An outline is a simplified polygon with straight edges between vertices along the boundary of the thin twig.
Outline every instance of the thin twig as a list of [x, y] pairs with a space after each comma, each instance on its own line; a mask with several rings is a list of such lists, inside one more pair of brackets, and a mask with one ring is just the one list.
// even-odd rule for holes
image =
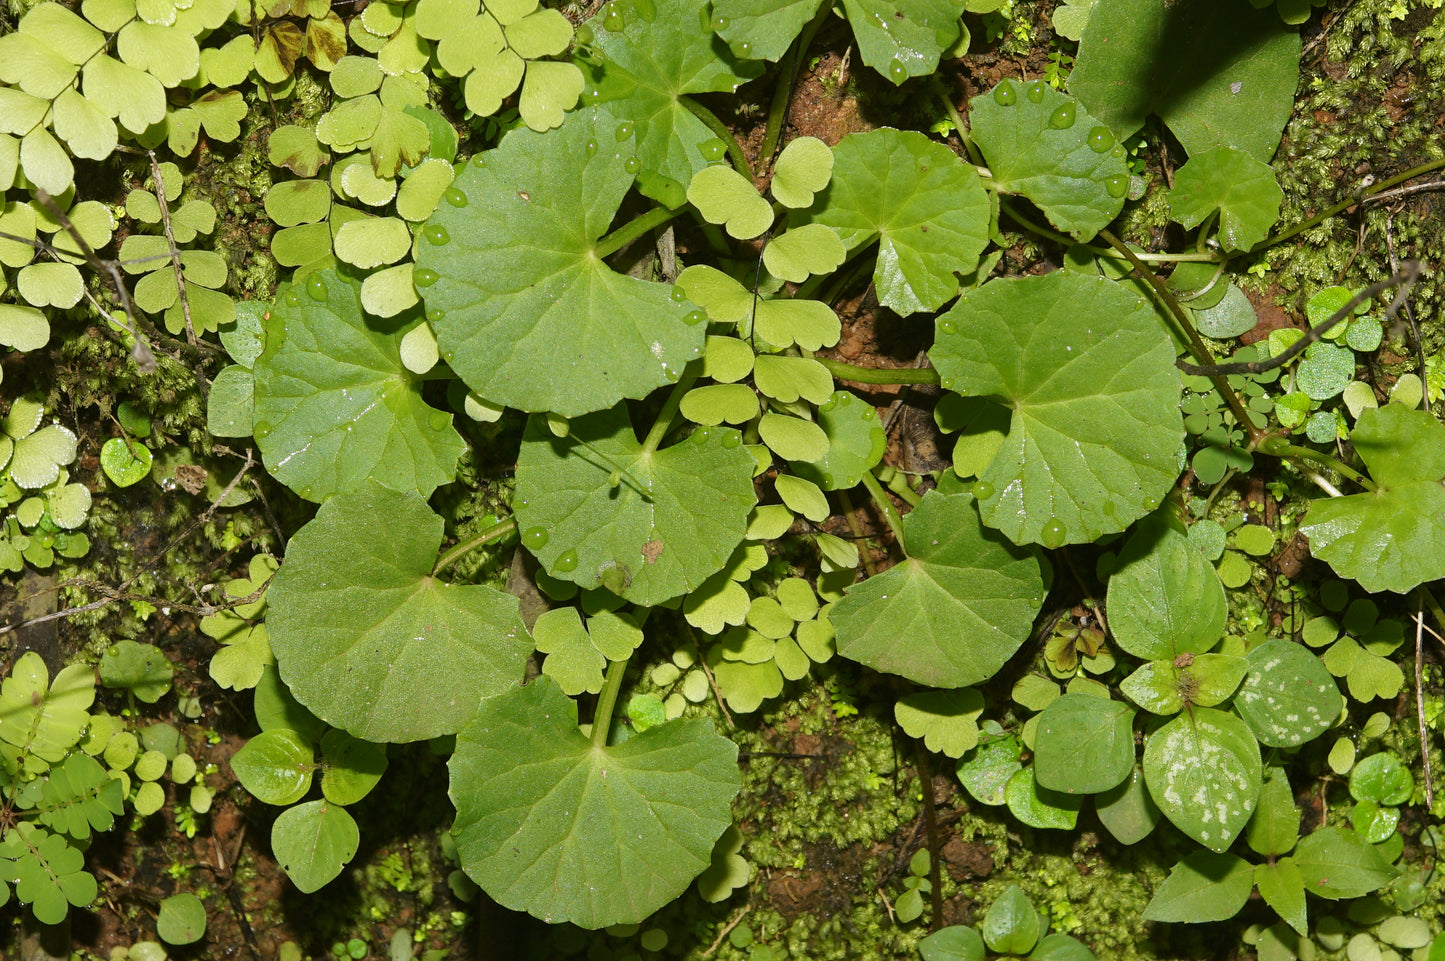
[[1226, 363], [1203, 366], [1191, 365], [1180, 358], [1174, 365], [1188, 374], [1213, 377], [1240, 374], [1259, 374], [1283, 365], [1301, 353], [1311, 344], [1321, 339], [1327, 332], [1353, 313], [1356, 307], [1392, 287], [1400, 288], [1386, 312], [1387, 316], [1393, 319], [1419, 275], [1420, 265], [1413, 261], [1404, 261], [1400, 273], [1364, 289], [1356, 294], [1325, 321], [1311, 328], [1296, 342], [1280, 353], [1264, 361]]
[[1418, 193], [1440, 190], [1445, 190], [1445, 180], [1441, 180], [1391, 189], [1365, 198], [1361, 201], [1362, 205], [1374, 204]]
[[[151, 149], [148, 153], [165, 236], [168, 242], [171, 261], [185, 324], [185, 329], [188, 343], [194, 345], [196, 341], [190, 306], [185, 284], [184, 270], [181, 262], [179, 249], [174, 238], [165, 185], [155, 152]], [[198, 386], [204, 387], [198, 378]]]
[[[1404, 313], [1411, 330], [1416, 353], [1420, 379], [1423, 388], [1422, 392], [1425, 410], [1430, 411], [1429, 391], [1426, 381], [1426, 359], [1422, 336], [1409, 301], [1407, 298], [1403, 304]], [[1390, 267], [1393, 273], [1399, 274], [1399, 267], [1393, 242], [1393, 211], [1389, 211], [1386, 216], [1385, 235]]]
[[1427, 808], [1433, 812], [1434, 806], [1434, 796], [1430, 761], [1428, 733], [1423, 700], [1423, 642], [1424, 630], [1423, 605], [1421, 605], [1413, 616], [1417, 626], [1414, 666], [1416, 710]]
[[701, 957], [708, 957], [715, 953], [723, 940], [742, 920], [752, 909], [752, 905], [746, 905], [732, 918], [728, 922], [719, 933], [712, 944], [702, 953]]

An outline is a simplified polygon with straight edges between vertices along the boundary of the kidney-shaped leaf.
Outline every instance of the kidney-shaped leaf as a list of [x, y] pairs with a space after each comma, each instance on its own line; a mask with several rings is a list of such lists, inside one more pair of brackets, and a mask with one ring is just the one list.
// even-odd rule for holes
[[1219, 234], [1226, 248], [1232, 250], [1247, 250], [1264, 238], [1278, 217], [1283, 195], [1270, 166], [1235, 148], [1219, 147], [1192, 157], [1177, 173], [1168, 197], [1172, 217], [1186, 227], [1195, 227], [1216, 210], [1220, 214]]
[[329, 269], [311, 274], [279, 297], [266, 322], [266, 349], [254, 365], [254, 434], [270, 472], [304, 497], [319, 501], [336, 492], [355, 489], [370, 479], [390, 488], [429, 495], [437, 486], [452, 481], [464, 444], [447, 413], [432, 408], [422, 399], [420, 378], [407, 371], [401, 361], [398, 335], [369, 324], [361, 305], [361, 285]]
[[1129, 176], [1122, 147], [1117, 150], [1114, 135], [1086, 112], [1082, 105], [1039, 80], [1024, 85], [1005, 78], [991, 91], [971, 100], [970, 115], [973, 135], [1000, 189], [1027, 197], [1044, 211], [1055, 225], [1085, 241], [1115, 218], [1123, 207]]
[[1179, 716], [1151, 735], [1144, 753], [1144, 773], [1151, 795], [1165, 815], [1186, 834], [1217, 853], [1230, 846], [1252, 816], [1263, 778], [1259, 746], [1249, 728], [1236, 716], [1213, 708], [1196, 708]]
[[697, 430], [689, 439], [660, 451], [644, 452], [632, 429], [625, 407], [620, 407], [573, 420], [567, 438], [554, 438], [541, 416], [532, 417], [526, 429], [518, 460], [515, 508], [519, 525], [526, 533], [536, 529], [547, 533], [544, 538], [527, 537], [527, 545], [554, 577], [570, 580], [586, 588], [604, 587], [638, 604], [651, 605], [687, 593], [723, 567], [745, 534], [748, 514], [756, 501], [751, 478], [755, 462], [731, 427]]
[[1139, 526], [1119, 555], [1119, 566], [1109, 581], [1107, 598], [1110, 626], [1122, 649], [1140, 658], [1170, 660], [1183, 653], [1201, 653], [1213, 647], [1223, 634], [1228, 613], [1223, 585], [1211, 562], [1181, 534], [1162, 521], [1152, 518]]
[[618, 120], [595, 110], [546, 133], [514, 129], [497, 148], [461, 168], [451, 188], [468, 199], [464, 206], [442, 203], [422, 234], [441, 243], [422, 242], [413, 279], [421, 288], [443, 356], [476, 393], [492, 403], [532, 411], [553, 411], [571, 416], [610, 407], [623, 398], [638, 398], [678, 377], [685, 363], [701, 355], [705, 329], [683, 320], [695, 307], [672, 298], [672, 287], [617, 274], [595, 255], [595, 242], [607, 229], [634, 177], [624, 169], [633, 149], [630, 139], [618, 140]]
[[1314, 502], [1299, 529], [1310, 538], [1311, 554], [1327, 562], [1339, 575], [1357, 580], [1367, 591], [1405, 594], [1421, 583], [1445, 577], [1445, 433], [1445, 427], [1429, 412], [1395, 404], [1362, 412], [1350, 437], [1358, 453], [1370, 468], [1378, 490]]
[[1015, 547], [982, 527], [971, 495], [931, 493], [902, 521], [910, 557], [891, 569], [850, 588], [846, 597], [835, 605], [830, 618], [837, 632], [837, 652], [870, 667], [937, 687], [965, 687], [991, 678], [1026, 639], [1046, 592], [1046, 574], [1037, 553]]
[[1156, 506], [1177, 477], [1175, 456], [1184, 434], [1178, 407], [1180, 390], [1171, 339], [1143, 296], [1103, 278], [1059, 270], [1047, 275], [993, 281], [967, 293], [936, 322], [937, 338], [930, 354], [946, 389], [994, 400], [1013, 409], [1009, 433], [975, 487], [984, 521], [1018, 543], [1042, 543], [1048, 547], [1087, 542], [1122, 529]]
[[937, 309], [959, 289], [955, 273], [969, 273], [977, 267], [978, 257], [988, 242], [989, 202], [976, 172], [947, 148], [918, 133], [885, 128], [846, 136], [834, 149], [833, 181], [820, 193], [811, 210], [793, 215], [794, 222], [809, 221], [833, 227], [850, 251], [877, 238], [880, 248], [874, 278], [880, 302], [902, 315]]
[[[695, 174], [709, 163], [698, 147], [715, 135], [680, 99], [681, 95], [711, 92], [731, 93], [748, 80], [761, 75], [763, 64], [738, 60], [710, 32], [708, 19], [692, 0], [648, 0], [652, 15], [644, 18], [635, 5], [618, 3], [587, 23], [595, 33], [594, 49], [605, 57], [601, 65], [582, 64], [584, 72], [589, 74], [589, 86], [618, 119], [637, 124], [636, 154], [642, 169], [668, 182], [685, 188]], [[597, 139], [604, 145], [614, 138], [610, 131]], [[661, 200], [661, 190], [643, 190]]]
[[554, 923], [569, 922], [588, 929], [642, 920], [677, 897], [710, 863], [713, 844], [731, 824], [731, 803], [740, 786], [736, 745], [716, 733], [707, 718], [658, 724], [618, 746], [598, 748], [576, 728], [576, 705], [544, 676], [529, 685], [485, 701], [469, 725], [460, 732], [450, 765], [450, 795], [457, 809], [454, 831], [463, 869], [499, 903]]
[[1131, 136], [1151, 113], [1159, 113], [1191, 157], [1221, 145], [1237, 147], [1266, 163], [1271, 159], [1292, 109], [1299, 75], [1300, 32], [1282, 23], [1271, 5], [1260, 8], [1247, 0], [1216, 0], [1206, 3], [1166, 4], [1153, 0], [1113, 0], [1095, 5], [1081, 39], [1076, 69], [1070, 76], [1069, 89], [1121, 137]]
[[418, 494], [393, 492], [373, 485], [357, 492], [336, 495], [290, 540], [285, 562], [267, 591], [269, 637], [283, 677], [298, 701], [330, 724], [369, 741], [411, 741], [455, 732], [468, 720], [480, 700], [518, 683], [532, 644], [521, 621], [517, 599], [484, 585], [450, 585], [431, 576], [444, 525]]

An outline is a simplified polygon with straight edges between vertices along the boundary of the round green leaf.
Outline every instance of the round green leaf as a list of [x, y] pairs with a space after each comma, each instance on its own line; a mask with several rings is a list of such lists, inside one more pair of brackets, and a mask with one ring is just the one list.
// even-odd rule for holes
[[990, 907], [979, 927], [979, 931], [988, 947], [996, 952], [1017, 956], [1025, 955], [1034, 948], [1040, 935], [1046, 928], [1027, 896], [1017, 884], [1010, 884]]
[[190, 893], [181, 893], [162, 900], [156, 922], [157, 935], [168, 944], [181, 945], [194, 943], [203, 937], [206, 929], [206, 909], [200, 898]]
[[449, 792], [458, 812], [453, 831], [464, 871], [500, 903], [555, 923], [570, 922], [589, 929], [640, 921], [681, 894], [693, 878], [709, 866], [714, 843], [732, 822], [730, 805], [740, 786], [736, 745], [716, 733], [708, 719], [669, 722], [651, 728], [614, 747], [597, 747], [577, 729], [576, 706], [546, 677], [484, 701], [475, 718], [458, 734]]
[[724, 225], [729, 235], [742, 240], [758, 237], [773, 224], [773, 214], [770, 206], [749, 181], [725, 163], [704, 168], [693, 176], [687, 191], [687, 198], [709, 223]]
[[1251, 817], [1261, 788], [1262, 768], [1258, 743], [1244, 722], [1233, 715], [1211, 708], [1194, 708], [1187, 714], [1180, 715], [1150, 736], [1144, 752], [1144, 772], [1151, 795], [1163, 813], [1187, 835], [1216, 852], [1227, 850]]
[[615, 273], [595, 255], [595, 241], [606, 231], [633, 178], [625, 169], [631, 145], [616, 138], [617, 120], [595, 110], [543, 135], [519, 129], [504, 137], [501, 146], [462, 168], [452, 188], [471, 199], [465, 207], [442, 203], [422, 231], [416, 278], [430, 311], [443, 312], [433, 323], [443, 355], [471, 388], [488, 401], [530, 411], [550, 410], [570, 416], [610, 407], [623, 397], [641, 397], [679, 377], [684, 364], [701, 356], [706, 325], [685, 323], [694, 306], [672, 298], [671, 288]]
[[922, 738], [927, 749], [957, 759], [977, 745], [978, 737], [977, 718], [984, 708], [983, 696], [975, 688], [964, 688], [959, 690], [918, 692], [901, 698], [895, 705], [895, 718], [904, 732], [911, 737]]
[[360, 833], [355, 821], [345, 809], [324, 800], [315, 800], [284, 810], [274, 822], [271, 835], [273, 854], [293, 883], [302, 893], [312, 893], [324, 886], [336, 877], [355, 854], [359, 845]]
[[1213, 647], [1223, 634], [1227, 616], [1225, 592], [1213, 565], [1182, 535], [1159, 519], [1142, 523], [1120, 553], [1118, 566], [1108, 583], [1109, 624], [1122, 649], [1138, 657], [1168, 661], [1183, 653], [1201, 653]]
[[315, 768], [312, 746], [295, 731], [279, 729], [262, 732], [251, 738], [232, 758], [231, 767], [244, 788], [259, 800], [267, 804], [286, 806], [299, 801], [310, 789]]
[[1035, 740], [1034, 772], [1039, 784], [1046, 788], [1067, 793], [1099, 793], [1115, 787], [1129, 776], [1134, 764], [1134, 745], [1132, 723], [1135, 713], [1127, 704], [1086, 693], [1067, 693], [1049, 704], [1039, 716]]
[[1015, 547], [982, 526], [971, 495], [944, 495], [932, 490], [902, 522], [909, 557], [885, 572], [853, 586], [832, 611], [839, 653], [879, 671], [897, 674], [934, 687], [962, 688], [992, 678], [1028, 635], [1046, 590], [1046, 569], [1035, 551]]
[[691, 591], [725, 564], [746, 532], [747, 516], [756, 499], [751, 480], [753, 461], [732, 428], [701, 429], [677, 444], [656, 452], [643, 452], [623, 406], [572, 420], [568, 437], [555, 438], [540, 415], [529, 419], [518, 460], [515, 508], [520, 529], [539, 528], [547, 533], [542, 542], [527, 544], [550, 574], [586, 588], [604, 586], [638, 604], [653, 604]]
[[1400, 805], [1409, 800], [1414, 788], [1414, 780], [1409, 770], [1393, 753], [1380, 752], [1366, 757], [1357, 762], [1350, 774], [1350, 793], [1356, 800], [1370, 800], [1386, 805]]
[[955, 273], [966, 274], [977, 268], [979, 255], [987, 244], [990, 205], [976, 172], [945, 147], [918, 133], [885, 128], [847, 136], [833, 149], [835, 160], [832, 181], [810, 210], [793, 214], [793, 222], [813, 222], [833, 228], [849, 251], [878, 239], [879, 247], [874, 279], [880, 302], [902, 315], [936, 310], [959, 290]]
[[281, 673], [297, 700], [332, 725], [371, 741], [411, 741], [455, 732], [467, 721], [479, 700], [516, 684], [532, 645], [521, 622], [516, 599], [484, 585], [452, 585], [433, 578], [432, 571], [442, 536], [442, 521], [416, 493], [398, 493], [370, 485], [363, 490], [333, 496], [289, 543], [286, 561], [269, 587], [267, 626]]
[[321, 738], [322, 766], [321, 789], [326, 799], [337, 805], [353, 804], [365, 797], [380, 780], [387, 767], [386, 745], [358, 739], [342, 731], [331, 729]]
[[267, 349], [255, 363], [255, 438], [273, 475], [306, 498], [319, 501], [335, 492], [353, 489], [371, 479], [393, 488], [427, 493], [451, 480], [464, 445], [448, 415], [427, 405], [421, 395], [421, 381], [403, 367], [397, 336], [366, 321], [362, 309], [360, 284], [331, 270], [315, 272], [282, 293], [266, 322]]
[[1222, 298], [1217, 304], [1209, 307], [1195, 306], [1193, 316], [1197, 330], [1206, 337], [1221, 339], [1237, 337], [1253, 329], [1258, 322], [1254, 307], [1239, 288], [1221, 282]]
[[107, 687], [129, 690], [139, 699], [148, 703], [154, 703], [170, 690], [174, 669], [165, 655], [158, 647], [129, 640], [121, 640], [107, 649], [100, 659], [98, 670], [101, 683]]
[[1179, 409], [1180, 381], [1173, 367], [1174, 346], [1149, 303], [1140, 294], [1103, 278], [1057, 270], [1049, 275], [993, 281], [966, 293], [951, 310], [938, 319], [936, 344], [929, 352], [947, 390], [997, 401], [1013, 408], [1009, 434], [980, 478], [980, 508], [985, 521], [1017, 543], [1041, 543], [1050, 547], [1091, 541], [1103, 534], [1118, 531], [1157, 506], [1178, 475], [1175, 456], [1184, 435]]
[[876, 411], [871, 404], [845, 391], [836, 391], [817, 410], [818, 422], [827, 435], [829, 449], [812, 463], [794, 465], [794, 469], [802, 476], [816, 483], [824, 490], [847, 490], [857, 485], [864, 474], [881, 461], [886, 444], [886, 437]]
[[833, 152], [824, 142], [815, 137], [803, 136], [790, 141], [778, 157], [774, 165], [770, 189], [775, 199], [784, 206], [795, 209], [810, 207], [814, 201], [815, 194], [825, 188], [830, 180], [834, 164]]
[[1005, 78], [991, 91], [977, 96], [969, 103], [972, 134], [1000, 190], [1022, 195], [1040, 207], [1056, 226], [1085, 242], [1110, 223], [1121, 211], [1127, 191], [1129, 173], [1122, 150], [1115, 150], [1114, 135], [1100, 125], [1078, 101], [1059, 92], [1040, 79], [1024, 84]]

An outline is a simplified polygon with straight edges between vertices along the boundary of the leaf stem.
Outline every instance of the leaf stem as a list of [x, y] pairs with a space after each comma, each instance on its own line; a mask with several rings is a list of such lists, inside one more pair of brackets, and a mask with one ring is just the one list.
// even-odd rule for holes
[[907, 550], [902, 527], [902, 520], [877, 479], [872, 472], [864, 472], [862, 476], [862, 482], [882, 514], [893, 533], [900, 550], [906, 555]]
[[1430, 171], [1445, 166], [1445, 158], [1438, 158], [1405, 171], [1395, 176], [1353, 193], [1346, 199], [1320, 212], [1297, 225], [1258, 243], [1245, 253], [1254, 254], [1284, 242], [1334, 216], [1349, 207], [1360, 203], [1407, 180], [1412, 179]]
[[826, 367], [835, 377], [857, 383], [885, 385], [894, 384], [913, 384], [940, 385], [940, 380], [937, 370], [930, 368], [865, 368], [825, 358], [814, 358]]
[[513, 517], [486, 528], [470, 538], [455, 545], [440, 556], [433, 567], [432, 576], [438, 575], [468, 553], [485, 544], [506, 536], [516, 530], [517, 524]]
[[1285, 443], [1266, 443], [1256, 448], [1261, 452], [1269, 455], [1298, 460], [1308, 460], [1319, 464], [1348, 478], [1368, 491], [1374, 491], [1378, 489], [1376, 484], [1368, 477], [1337, 459], [1320, 451], [1307, 447]]
[[[1097, 234], [1129, 261], [1141, 278], [1145, 280], [1168, 311], [1171, 318], [1184, 336], [1191, 352], [1205, 367], [1213, 364], [1214, 360], [1208, 347], [1194, 328], [1178, 301], [1164, 283], [1142, 262], [1134, 251], [1108, 229], [1101, 229]], [[1238, 395], [1223, 375], [1212, 375], [1210, 379], [1234, 415], [1240, 427], [1248, 433], [1252, 445], [1257, 445], [1264, 437], [1264, 430], [1256, 426]]]
[[643, 444], [640, 459], [650, 457], [657, 450], [672, 424], [679, 409], [681, 400], [700, 376], [703, 364], [702, 360], [698, 359], [688, 363], [679, 379], [674, 386], [652, 426]]
[[612, 722], [612, 718], [630, 657], [619, 661], [610, 661], [605, 677], [604, 685], [597, 702], [591, 734], [591, 742], [594, 748], [606, 748]]
[[801, 63], [817, 32], [826, 18], [831, 15], [831, 5], [820, 7], [818, 12], [799, 35], [791, 49], [791, 56], [784, 62], [780, 74], [786, 75], [786, 82], [777, 85], [771, 102], [763, 141], [759, 153], [759, 163], [765, 169], [770, 165], [780, 141], [783, 125], [792, 97]]
[[983, 166], [984, 162], [981, 154], [971, 138], [968, 126], [961, 116], [945, 86], [935, 75], [933, 86], [936, 95], [948, 114], [963, 146], [973, 164]]
[[753, 171], [739, 143], [725, 124], [709, 109], [689, 96], [678, 96], [678, 101], [708, 127], [726, 146], [727, 151], [735, 169], [751, 183], [754, 179]]
[[674, 210], [659, 206], [639, 216], [598, 240], [592, 249], [597, 259], [604, 259], [645, 233], [661, 225], [678, 216], [684, 208], [679, 208]]

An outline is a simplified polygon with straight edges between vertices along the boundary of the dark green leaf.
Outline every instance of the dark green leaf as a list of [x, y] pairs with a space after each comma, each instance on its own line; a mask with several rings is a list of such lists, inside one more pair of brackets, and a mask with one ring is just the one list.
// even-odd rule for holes
[[1132, 723], [1135, 713], [1127, 704], [1086, 693], [1068, 693], [1049, 704], [1039, 716], [1035, 740], [1034, 770], [1039, 783], [1046, 788], [1067, 793], [1098, 793], [1115, 787], [1130, 775], [1134, 761], [1134, 745]]
[[1176, 864], [1163, 884], [1158, 888], [1143, 915], [1145, 920], [1156, 921], [1197, 923], [1226, 920], [1235, 916], [1247, 901], [1254, 884], [1254, 867], [1236, 855], [1224, 853], [1195, 852]]

